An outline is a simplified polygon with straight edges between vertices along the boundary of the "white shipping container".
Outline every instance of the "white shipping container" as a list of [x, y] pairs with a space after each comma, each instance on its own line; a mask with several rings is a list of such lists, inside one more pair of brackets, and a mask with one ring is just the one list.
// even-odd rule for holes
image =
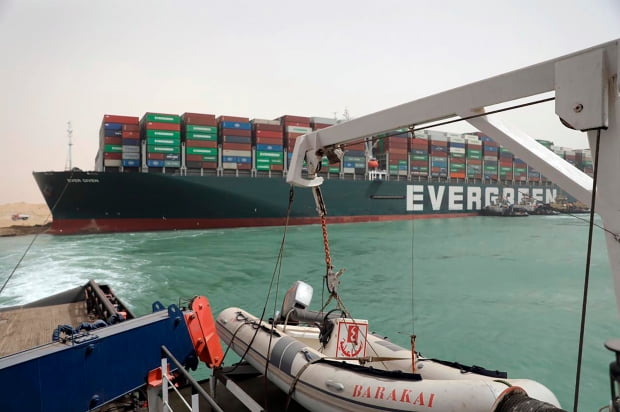
[[120, 167], [122, 162], [120, 159], [104, 159], [104, 166], [107, 167]]
[[125, 160], [139, 160], [140, 158], [140, 153], [124, 152], [122, 154], [122, 159]]
[[279, 126], [281, 124], [279, 120], [260, 119], [253, 119], [252, 118], [251, 123], [256, 124], [260, 124], [275, 125]]
[[222, 162], [222, 167], [225, 169], [237, 169], [237, 163], [232, 163], [224, 162], [223, 164]]
[[123, 145], [122, 148], [122, 152], [125, 153], [139, 153], [140, 151], [140, 146], [128, 145]]
[[449, 150], [450, 153], [460, 153], [464, 154], [465, 152], [465, 148], [450, 147]]
[[355, 168], [352, 168], [344, 167], [343, 170], [344, 173], [348, 173], [353, 174], [355, 173]]
[[222, 155], [226, 157], [230, 156], [241, 157], [250, 157], [252, 152], [251, 151], [243, 150], [235, 150], [225, 149], [223, 150], [222, 151]]
[[465, 139], [458, 135], [454, 136], [449, 136], [449, 140], [450, 142], [459, 143], [465, 143]]

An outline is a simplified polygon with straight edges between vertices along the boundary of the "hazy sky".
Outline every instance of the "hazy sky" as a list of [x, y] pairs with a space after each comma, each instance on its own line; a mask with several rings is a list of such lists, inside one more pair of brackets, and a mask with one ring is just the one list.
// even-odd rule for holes
[[[146, 111], [172, 113], [197, 112], [267, 118], [288, 114], [330, 117], [341, 115], [345, 108], [356, 117], [485, 78], [559, 56], [620, 37], [620, 0], [420, 1], [248, 1], [0, 0], [0, 125], [0, 203], [20, 201], [44, 202], [30, 172], [64, 169], [67, 157], [67, 121], [73, 122], [73, 166], [92, 171], [98, 144], [98, 131], [104, 114], [143, 116]], [[564, 129], [553, 116], [552, 103], [537, 110], [547, 116], [545, 121], [533, 110], [505, 117], [536, 137], [552, 140], [561, 145], [579, 148], [587, 145], [584, 136]]]

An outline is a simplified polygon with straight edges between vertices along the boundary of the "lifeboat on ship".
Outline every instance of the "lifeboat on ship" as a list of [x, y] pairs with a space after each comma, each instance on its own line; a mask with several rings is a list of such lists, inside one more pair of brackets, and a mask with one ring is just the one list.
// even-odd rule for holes
[[[375, 411], [379, 410], [402, 411], [424, 410], [435, 411], [482, 411], [505, 412], [508, 404], [513, 405], [520, 402], [537, 405], [547, 411], [559, 410], [559, 402], [553, 393], [540, 383], [526, 379], [507, 379], [507, 373], [424, 357], [415, 351], [414, 338], [410, 349], [401, 347], [383, 337], [371, 333], [367, 320], [352, 319], [342, 310], [336, 309], [326, 313], [307, 310], [312, 294], [312, 287], [298, 280], [287, 293], [282, 308], [275, 321], [266, 322], [239, 308], [229, 308], [220, 313], [216, 321], [217, 332], [222, 340], [233, 350], [259, 371], [266, 372], [267, 378], [297, 402], [311, 411]], [[522, 397], [505, 401], [510, 396]]]

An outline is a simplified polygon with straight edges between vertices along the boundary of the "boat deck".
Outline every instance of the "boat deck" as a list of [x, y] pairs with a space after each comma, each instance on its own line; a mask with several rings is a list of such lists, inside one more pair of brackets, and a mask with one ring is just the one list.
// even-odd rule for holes
[[51, 343], [54, 330], [60, 325], [67, 324], [75, 327], [84, 321], [88, 321], [88, 318], [85, 301], [39, 307], [20, 307], [5, 311], [0, 311], [0, 357], [5, 356], [45, 344]]

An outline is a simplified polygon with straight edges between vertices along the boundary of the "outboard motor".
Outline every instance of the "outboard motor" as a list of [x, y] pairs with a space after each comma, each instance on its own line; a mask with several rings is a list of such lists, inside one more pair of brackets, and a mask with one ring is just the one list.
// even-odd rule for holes
[[327, 313], [309, 310], [307, 308], [311, 302], [313, 294], [313, 287], [302, 281], [296, 281], [293, 285], [287, 292], [284, 298], [281, 313], [277, 314], [276, 321], [288, 324], [296, 324], [301, 323], [314, 324], [318, 324], [322, 325], [325, 320], [333, 318], [342, 317], [342, 311], [331, 311]]

